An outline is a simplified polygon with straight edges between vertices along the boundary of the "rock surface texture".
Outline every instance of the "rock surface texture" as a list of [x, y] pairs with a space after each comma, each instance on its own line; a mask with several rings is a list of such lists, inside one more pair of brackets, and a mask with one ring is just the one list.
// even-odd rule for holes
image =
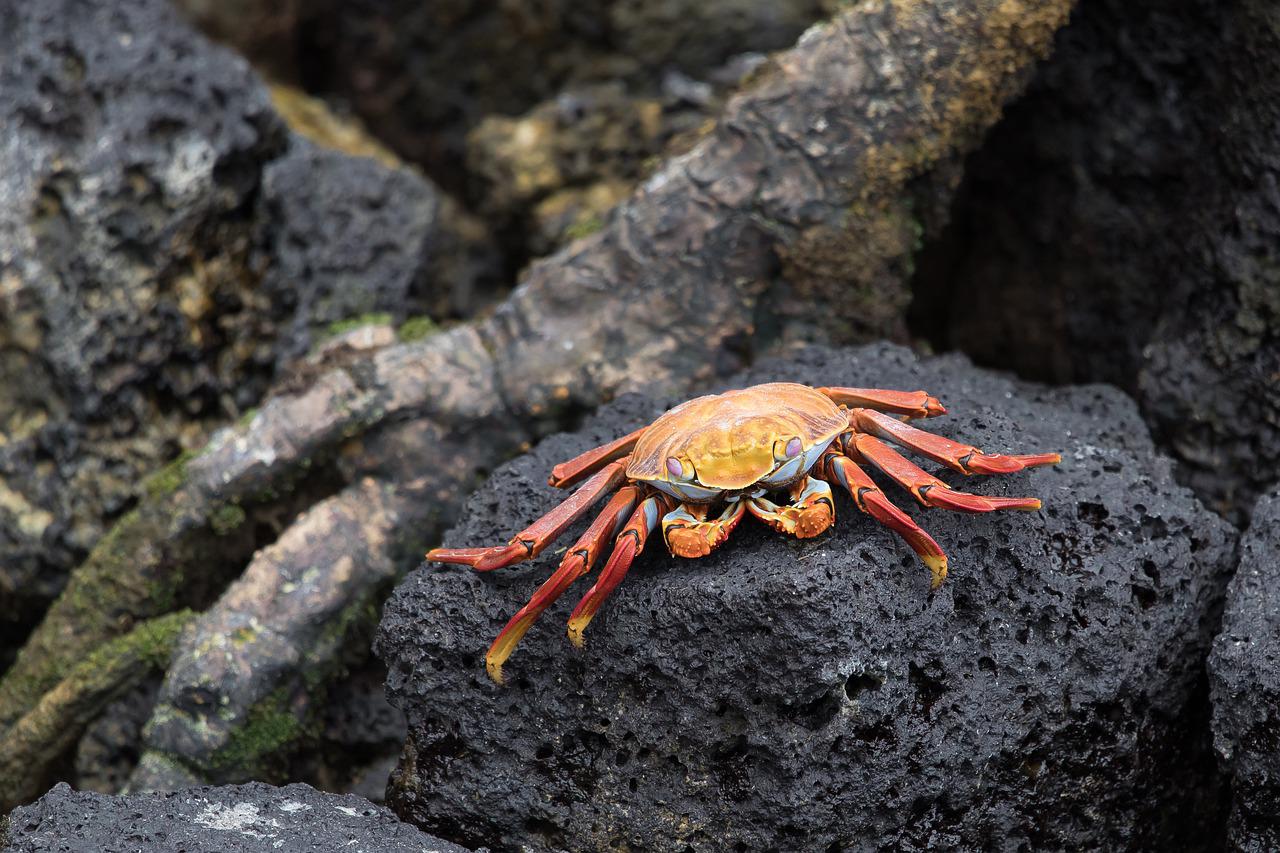
[[245, 60], [206, 41], [163, 0], [132, 0], [103, 4], [0, 1], [0, 270], [0, 650], [22, 636], [109, 525], [138, 499], [144, 476], [259, 402], [280, 362], [305, 350], [329, 323], [367, 312], [385, 312], [392, 321], [458, 306], [485, 254], [452, 232], [446, 199], [417, 173], [318, 149], [289, 132]]
[[1180, 475], [1209, 506], [1241, 523], [1280, 465], [1280, 180], [1280, 6], [1267, 0], [1174, 0], [1159, 5], [1083, 0], [1030, 86], [965, 167], [965, 184], [951, 212], [954, 229], [923, 255], [915, 288], [917, 312], [932, 314], [932, 328], [919, 316], [916, 330], [987, 363], [1033, 378], [1063, 382], [1110, 381], [1134, 393], [1157, 441], [1182, 463]]
[[[771, 380], [926, 389], [941, 396], [952, 412], [927, 426], [994, 451], [1061, 450], [1062, 465], [1008, 477], [967, 480], [963, 486], [987, 495], [1039, 495], [1043, 511], [970, 517], [931, 511], [921, 521], [951, 556], [950, 579], [931, 596], [927, 572], [903, 543], [838, 497], [836, 528], [813, 541], [788, 539], [747, 520], [723, 548], [701, 561], [673, 560], [654, 542], [588, 630], [586, 652], [574, 653], [563, 622], [586, 584], [580, 583], [535, 626], [506, 667], [508, 687], [496, 687], [485, 676], [482, 657], [491, 639], [551, 571], [562, 550], [553, 547], [532, 563], [485, 575], [454, 567], [426, 566], [405, 579], [385, 609], [376, 649], [389, 666], [388, 697], [407, 713], [410, 735], [387, 797], [399, 815], [453, 841], [499, 849], [636, 850], [1146, 848], [1203, 841], [1217, 815], [1200, 669], [1234, 553], [1234, 532], [1172, 480], [1169, 461], [1156, 455], [1131, 401], [1102, 386], [1051, 390], [974, 369], [960, 356], [920, 361], [905, 350], [883, 345], [841, 352], [813, 349], [738, 377], [734, 387]], [[452, 546], [502, 543], [560, 499], [545, 483], [551, 465], [650, 420], [672, 402], [628, 395], [606, 408], [575, 435], [556, 435], [495, 473], [445, 542]], [[905, 492], [885, 489], [905, 509]]]
[[1280, 562], [1280, 489], [1273, 489], [1254, 509], [1252, 524], [1242, 540], [1240, 565], [1229, 587], [1222, 629], [1214, 643], [1210, 664], [1215, 746], [1232, 779], [1233, 805], [1229, 828], [1229, 839], [1235, 848], [1253, 852], [1280, 849]]
[[37, 802], [18, 809], [11, 815], [7, 839], [0, 833], [4, 853], [172, 853], [177, 850], [186, 853], [315, 853], [340, 850], [355, 853], [466, 853], [465, 849], [432, 837], [397, 820], [390, 812], [358, 797], [322, 793], [300, 783], [279, 788], [255, 783], [236, 786], [197, 788], [170, 795], [149, 794], [119, 797], [76, 791], [60, 783]]

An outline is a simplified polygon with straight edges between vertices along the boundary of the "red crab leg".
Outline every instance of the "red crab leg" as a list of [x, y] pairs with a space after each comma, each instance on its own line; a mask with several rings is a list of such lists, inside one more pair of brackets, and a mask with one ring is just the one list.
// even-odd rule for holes
[[585, 477], [597, 471], [606, 464], [630, 453], [641, 435], [648, 428], [646, 426], [609, 443], [585, 452], [574, 458], [553, 467], [548, 481], [549, 485], [558, 488], [566, 488], [575, 484]]
[[568, 624], [568, 636], [575, 646], [582, 647], [584, 642], [584, 631], [602, 604], [623, 579], [635, 558], [643, 549], [650, 533], [656, 525], [660, 517], [672, 509], [674, 502], [664, 495], [654, 494], [642, 501], [633, 513], [617, 539], [609, 559], [594, 585], [585, 595], [571, 614]]
[[589, 510], [592, 505], [605, 493], [618, 487], [625, 478], [626, 459], [610, 463], [592, 477], [557, 507], [513, 538], [508, 544], [499, 546], [449, 549], [436, 548], [426, 554], [428, 561], [469, 565], [479, 571], [487, 571], [511, 565], [536, 556], [569, 526]]
[[938, 416], [947, 412], [939, 400], [923, 391], [909, 392], [891, 390], [836, 387], [822, 387], [815, 389], [840, 404], [853, 407], [866, 407], [894, 414], [906, 415], [913, 418]]
[[671, 555], [686, 558], [698, 558], [707, 555], [726, 540], [742, 518], [746, 508], [744, 500], [727, 503], [721, 515], [713, 521], [706, 521], [708, 506], [704, 504], [681, 504], [662, 517], [663, 536]]
[[998, 474], [1015, 472], [1028, 467], [1060, 463], [1060, 454], [1052, 453], [1025, 455], [988, 454], [976, 447], [947, 439], [924, 431], [869, 409], [856, 409], [850, 412], [851, 425], [860, 432], [875, 435], [912, 450], [964, 474]]
[[834, 521], [834, 502], [829, 484], [815, 476], [810, 475], [797, 482], [790, 490], [791, 504], [782, 507], [762, 496], [748, 499], [748, 510], [775, 530], [801, 538], [813, 538], [828, 529]]
[[1042, 506], [1040, 500], [1035, 498], [1014, 498], [981, 496], [954, 490], [940, 480], [934, 477], [873, 436], [855, 433], [850, 442], [858, 453], [909, 491], [922, 505], [964, 512], [980, 513], [1003, 509], [1036, 510]]
[[930, 571], [932, 576], [932, 588], [936, 589], [946, 577], [948, 566], [947, 557], [935, 540], [909, 516], [890, 501], [862, 468], [849, 458], [831, 452], [826, 458], [825, 469], [828, 478], [844, 487], [850, 494], [859, 509], [898, 534], [918, 556]]
[[593, 567], [605, 542], [610, 539], [629, 517], [641, 495], [641, 490], [634, 486], [625, 486], [617, 492], [587, 530], [569, 550], [554, 574], [543, 583], [523, 608], [515, 614], [495, 639], [486, 655], [486, 669], [491, 678], [500, 685], [503, 681], [502, 667], [533, 623], [545, 609], [557, 600], [570, 584]]

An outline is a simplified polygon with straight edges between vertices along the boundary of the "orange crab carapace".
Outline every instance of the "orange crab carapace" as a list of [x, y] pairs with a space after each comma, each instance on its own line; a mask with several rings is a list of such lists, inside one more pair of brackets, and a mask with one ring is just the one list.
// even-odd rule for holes
[[968, 512], [1040, 509], [1039, 499], [986, 497], [954, 490], [907, 459], [895, 445], [966, 474], [1001, 474], [1061, 461], [1059, 454], [997, 455], [917, 429], [906, 421], [946, 413], [939, 401], [926, 393], [772, 383], [693, 399], [666, 412], [647, 426], [552, 469], [549, 485], [562, 488], [587, 480], [566, 500], [503, 546], [431, 550], [427, 560], [468, 565], [483, 572], [535, 557], [608, 492], [614, 496], [563, 558], [559, 567], [497, 636], [486, 657], [487, 672], [500, 684], [503, 665], [532, 623], [575, 579], [590, 571], [609, 541], [615, 546], [599, 577], [569, 617], [569, 638], [578, 646], [592, 617], [624, 576], [652, 530], [660, 525], [665, 543], [674, 556], [703, 557], [723, 542], [748, 512], [780, 532], [803, 538], [818, 536], [834, 522], [833, 483], [849, 493], [857, 507], [899, 534], [929, 568], [935, 589], [947, 575], [947, 558], [936, 541], [890, 501], [862, 467], [870, 465], [898, 483], [924, 506]]

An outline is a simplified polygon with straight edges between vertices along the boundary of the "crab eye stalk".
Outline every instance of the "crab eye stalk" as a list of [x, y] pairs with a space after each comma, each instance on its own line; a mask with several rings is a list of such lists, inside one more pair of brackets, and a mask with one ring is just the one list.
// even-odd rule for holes
[[802, 449], [802, 444], [799, 437], [792, 437], [787, 443], [785, 450], [785, 454], [788, 459], [793, 458], [799, 455]]
[[676, 457], [669, 457], [666, 462], [666, 467], [669, 474], [674, 477], [683, 479], [685, 477], [682, 463]]

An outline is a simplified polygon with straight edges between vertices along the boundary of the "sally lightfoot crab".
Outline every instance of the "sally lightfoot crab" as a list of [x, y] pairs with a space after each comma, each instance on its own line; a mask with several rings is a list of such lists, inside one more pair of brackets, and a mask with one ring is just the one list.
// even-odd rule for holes
[[1035, 510], [1042, 504], [1035, 498], [984, 497], [954, 490], [910, 461], [893, 446], [905, 449], [967, 474], [1002, 474], [1060, 461], [1060, 454], [997, 455], [914, 428], [908, 420], [945, 414], [942, 404], [928, 393], [773, 383], [693, 399], [666, 412], [650, 425], [552, 468], [549, 484], [561, 488], [583, 483], [570, 497], [503, 546], [431, 550], [427, 560], [467, 565], [484, 572], [535, 557], [608, 492], [614, 495], [550, 576], [500, 633], [485, 656], [489, 675], [501, 684], [503, 664], [537, 617], [582, 575], [590, 571], [609, 540], [615, 545], [598, 579], [572, 612], [568, 625], [569, 638], [580, 647], [586, 626], [623, 577], [657, 525], [673, 556], [702, 557], [724, 542], [746, 513], [778, 530], [804, 539], [820, 535], [834, 522], [833, 483], [849, 493], [858, 508], [899, 534], [929, 568], [935, 589], [947, 575], [947, 558], [935, 540], [887, 498], [862, 467], [870, 464], [903, 487], [924, 506], [976, 513], [1004, 509]]

